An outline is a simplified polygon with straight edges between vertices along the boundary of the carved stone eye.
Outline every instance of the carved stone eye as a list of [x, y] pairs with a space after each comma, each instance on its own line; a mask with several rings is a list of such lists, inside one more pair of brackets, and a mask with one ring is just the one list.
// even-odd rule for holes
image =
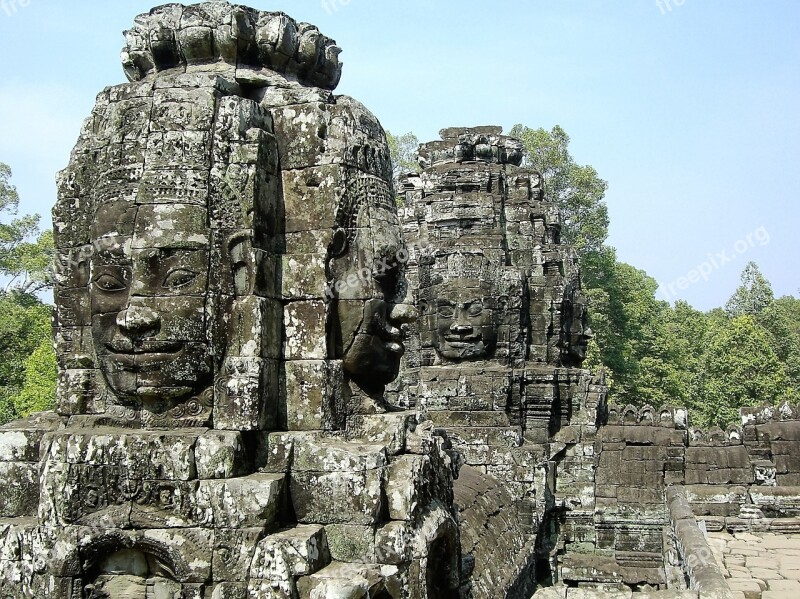
[[185, 286], [197, 279], [198, 273], [185, 269], [176, 269], [169, 272], [166, 277], [163, 284], [164, 287], [170, 289], [177, 289]]
[[483, 311], [483, 303], [479, 301], [475, 301], [470, 304], [467, 309], [467, 314], [471, 317], [475, 317], [480, 315]]
[[127, 288], [126, 284], [117, 277], [107, 273], [103, 273], [95, 277], [93, 281], [94, 285], [101, 291], [110, 292], [120, 291]]
[[446, 318], [452, 318], [454, 314], [454, 307], [450, 305], [446, 304], [441, 304], [438, 308], [438, 312], [439, 316]]

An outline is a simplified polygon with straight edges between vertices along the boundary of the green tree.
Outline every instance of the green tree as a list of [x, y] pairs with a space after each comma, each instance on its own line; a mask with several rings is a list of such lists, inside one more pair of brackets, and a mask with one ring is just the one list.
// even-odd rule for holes
[[55, 356], [52, 348], [51, 307], [44, 305], [35, 294], [52, 286], [51, 265], [54, 252], [52, 231], [39, 232], [39, 215], [17, 216], [20, 195], [10, 182], [12, 171], [7, 165], [0, 163], [0, 269], [4, 290], [0, 291], [0, 421], [4, 422], [27, 414], [31, 411], [52, 406], [55, 382]]
[[775, 404], [785, 399], [793, 399], [788, 389], [785, 368], [772, 348], [769, 335], [751, 315], [745, 314], [725, 321], [717, 320], [709, 330], [705, 343], [705, 349], [702, 359], [704, 370], [701, 376], [701, 392], [689, 406], [694, 422], [703, 426], [717, 425], [723, 427], [739, 421], [739, 407], [759, 405], [763, 403]]
[[615, 261], [602, 267], [607, 271], [604, 285], [588, 291], [592, 302], [591, 325], [596, 337], [602, 364], [612, 373], [613, 381], [611, 396], [616, 403], [649, 404], [659, 405], [674, 402], [680, 394], [684, 380], [673, 364], [677, 350], [667, 332], [669, 305], [655, 298], [658, 283], [644, 272], [630, 265]]
[[54, 253], [52, 231], [40, 232], [39, 227], [40, 216], [36, 215], [25, 215], [14, 218], [18, 211], [19, 197], [15, 187], [10, 182], [12, 171], [6, 164], [0, 163], [0, 217], [4, 217], [4, 221], [11, 217], [7, 222], [0, 222], [0, 275], [6, 278], [5, 290], [17, 289], [26, 293], [35, 293], [52, 286], [51, 265]]
[[14, 408], [18, 417], [26, 417], [32, 413], [53, 409], [55, 405], [57, 370], [57, 363], [52, 341], [48, 338], [43, 340], [37, 348], [29, 355], [24, 364], [24, 380], [22, 388], [18, 395], [14, 400]]
[[394, 181], [397, 181], [400, 176], [405, 173], [418, 171], [419, 167], [417, 161], [417, 151], [420, 144], [418, 138], [411, 132], [399, 136], [395, 136], [388, 131], [386, 133], [391, 157]]
[[775, 300], [755, 317], [759, 325], [769, 334], [770, 344], [778, 358], [784, 365], [788, 380], [788, 385], [794, 394], [800, 396], [800, 299], [789, 296], [785, 296]]
[[759, 313], [772, 303], [774, 296], [772, 288], [769, 282], [763, 275], [755, 262], [749, 261], [740, 276], [741, 284], [727, 302], [725, 308], [732, 317], [740, 316], [744, 314], [754, 315]]
[[544, 180], [545, 198], [559, 206], [563, 217], [562, 239], [575, 247], [581, 257], [588, 253], [603, 251], [608, 234], [609, 219], [604, 197], [607, 187], [606, 181], [601, 180], [593, 166], [577, 164], [569, 151], [570, 138], [561, 127], [555, 126], [550, 132], [542, 128], [533, 129], [517, 123], [509, 134], [521, 140], [525, 146], [527, 155], [526, 160], [527, 164], [541, 173]]
[[[33, 364], [27, 365], [30, 356], [45, 346], [52, 352], [52, 334], [50, 320], [52, 308], [44, 304], [35, 296], [15, 290], [7, 293], [0, 293], [0, 421], [4, 422], [21, 416], [25, 406], [18, 405], [19, 395], [25, 385], [27, 376], [26, 367], [34, 368]], [[39, 359], [45, 350], [40, 350]]]

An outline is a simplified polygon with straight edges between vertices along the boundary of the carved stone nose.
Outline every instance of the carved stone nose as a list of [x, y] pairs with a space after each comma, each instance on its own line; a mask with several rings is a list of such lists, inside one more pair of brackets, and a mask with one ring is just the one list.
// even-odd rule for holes
[[124, 332], [130, 334], [143, 334], [152, 332], [158, 329], [160, 325], [160, 317], [155, 311], [149, 308], [138, 306], [131, 306], [126, 309], [121, 311], [116, 318], [116, 325]]
[[467, 334], [473, 331], [473, 327], [469, 324], [457, 321], [452, 324], [450, 328], [453, 332], [460, 334]]

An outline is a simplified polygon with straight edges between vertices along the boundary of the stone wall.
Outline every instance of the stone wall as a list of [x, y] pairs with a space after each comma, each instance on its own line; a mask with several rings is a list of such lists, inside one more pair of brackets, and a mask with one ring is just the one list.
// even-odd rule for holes
[[[672, 586], [678, 583], [680, 563], [674, 560], [676, 548], [668, 530], [671, 525], [665, 499], [678, 487], [694, 515], [702, 519], [707, 530], [729, 530], [768, 529], [774, 525], [791, 531], [798, 513], [800, 489], [791, 485], [800, 468], [800, 462], [791, 458], [794, 439], [800, 427], [795, 406], [784, 406], [742, 409], [742, 427], [706, 430], [692, 429], [684, 409], [610, 408], [607, 423], [599, 428], [593, 448], [596, 452], [595, 461], [585, 467], [585, 476], [594, 485], [583, 493], [594, 498], [596, 507], [591, 511], [567, 506], [561, 527], [558, 552], [559, 578], [567, 584], [612, 582], [623, 583], [634, 588]], [[561, 481], [563, 464], [556, 479]]]

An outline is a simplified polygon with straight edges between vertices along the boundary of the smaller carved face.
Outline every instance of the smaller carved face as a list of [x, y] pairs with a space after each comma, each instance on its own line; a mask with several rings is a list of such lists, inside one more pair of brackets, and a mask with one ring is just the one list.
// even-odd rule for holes
[[396, 378], [404, 350], [400, 325], [409, 319], [405, 306], [396, 305], [402, 274], [402, 257], [405, 250], [396, 213], [381, 207], [370, 206], [360, 209], [356, 232], [349, 240], [344, 229], [336, 233], [339, 239], [334, 242], [334, 257], [329, 265], [338, 298], [336, 325], [340, 353], [345, 371], [365, 389], [379, 389]]
[[588, 299], [578, 291], [571, 302], [565, 302], [565, 333], [567, 349], [564, 361], [566, 366], [579, 366], [586, 359], [589, 341], [595, 336], [588, 324]]
[[492, 297], [490, 285], [485, 282], [463, 279], [455, 279], [435, 287], [435, 299], [432, 306], [426, 306], [427, 310], [435, 310], [436, 332], [434, 336], [434, 345], [439, 353], [444, 358], [455, 361], [480, 359], [490, 357], [494, 350], [497, 339], [495, 316], [496, 300]]
[[164, 508], [173, 507], [174, 503], [173, 496], [173, 490], [169, 487], [162, 487], [159, 491], [158, 502], [160, 507]]

